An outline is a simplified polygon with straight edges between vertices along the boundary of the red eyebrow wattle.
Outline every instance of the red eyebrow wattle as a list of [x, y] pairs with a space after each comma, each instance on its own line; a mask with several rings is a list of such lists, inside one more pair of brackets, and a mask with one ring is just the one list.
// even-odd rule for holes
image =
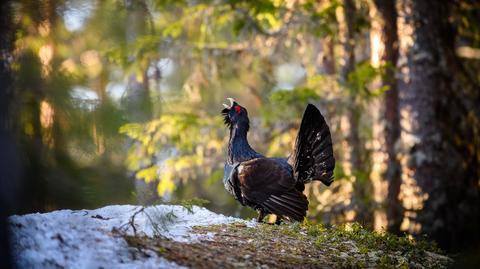
[[236, 113], [240, 113], [241, 109], [239, 106], [235, 106], [234, 108], [236, 112]]

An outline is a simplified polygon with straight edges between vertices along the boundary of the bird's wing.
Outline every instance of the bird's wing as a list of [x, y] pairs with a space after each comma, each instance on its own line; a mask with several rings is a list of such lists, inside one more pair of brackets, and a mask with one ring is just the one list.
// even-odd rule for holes
[[257, 158], [241, 163], [237, 169], [237, 175], [242, 197], [249, 202], [261, 206], [270, 212], [275, 214], [287, 216], [300, 221], [305, 217], [308, 206], [308, 201], [302, 193], [295, 189], [296, 180], [293, 177], [291, 172], [281, 163], [277, 160], [268, 158]]
[[245, 204], [241, 195], [241, 191], [239, 187], [237, 174], [237, 167], [241, 164], [239, 163], [233, 164], [225, 163], [224, 170], [224, 175], [223, 182], [226, 190], [238, 201], [243, 205], [245, 205]]
[[294, 176], [298, 182], [307, 183], [313, 180], [319, 180], [328, 186], [333, 182], [333, 172], [335, 164], [335, 160], [333, 154], [332, 141], [329, 128], [319, 110], [313, 104], [308, 104], [303, 116], [300, 128], [297, 136], [293, 153], [290, 156], [288, 162], [293, 168]]

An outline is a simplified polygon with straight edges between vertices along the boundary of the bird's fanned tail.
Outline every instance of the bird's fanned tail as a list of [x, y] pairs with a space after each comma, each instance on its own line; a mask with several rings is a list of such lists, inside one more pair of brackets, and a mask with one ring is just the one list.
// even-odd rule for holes
[[313, 180], [319, 180], [328, 186], [333, 182], [333, 172], [335, 165], [335, 160], [333, 154], [332, 142], [329, 128], [319, 110], [313, 105], [309, 104], [306, 109], [303, 116], [301, 125], [297, 136], [294, 150], [288, 161], [292, 165], [293, 169], [294, 175], [298, 182], [305, 184]]
[[306, 197], [303, 193], [293, 189], [289, 192], [279, 195], [272, 195], [261, 205], [269, 211], [274, 214], [285, 216], [297, 221], [303, 221], [304, 217], [306, 216], [306, 212], [308, 208], [308, 201]]

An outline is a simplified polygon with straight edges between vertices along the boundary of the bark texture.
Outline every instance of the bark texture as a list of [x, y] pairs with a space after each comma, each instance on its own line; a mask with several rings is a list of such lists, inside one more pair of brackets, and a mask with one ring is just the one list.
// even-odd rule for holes
[[378, 12], [378, 15], [381, 26], [381, 37], [383, 45], [383, 51], [381, 52], [380, 61], [385, 65], [385, 73], [382, 79], [383, 86], [388, 86], [389, 90], [386, 93], [384, 99], [384, 114], [383, 119], [385, 126], [384, 133], [385, 149], [387, 157], [386, 163], [387, 167], [384, 176], [388, 183], [388, 188], [386, 202], [386, 211], [388, 223], [387, 228], [388, 232], [396, 233], [400, 233], [400, 227], [403, 217], [403, 209], [399, 197], [401, 182], [401, 173], [400, 164], [397, 158], [397, 154], [395, 146], [400, 136], [400, 130], [397, 83], [394, 72], [398, 57], [397, 13], [395, 5], [396, 0], [375, 0], [374, 5]]
[[371, 185], [366, 171], [370, 170], [366, 167], [363, 155], [365, 150], [359, 134], [360, 120], [360, 106], [357, 94], [349, 83], [349, 74], [355, 70], [355, 49], [354, 40], [355, 36], [354, 25], [354, 21], [356, 13], [356, 8], [353, 0], [344, 0], [342, 3], [342, 10], [337, 14], [339, 25], [339, 33], [342, 46], [342, 63], [339, 74], [340, 83], [344, 85], [350, 92], [347, 108], [347, 112], [349, 124], [349, 131], [347, 135], [347, 139], [349, 146], [349, 162], [352, 175], [355, 179], [353, 199], [353, 203], [356, 208], [355, 220], [367, 226], [371, 226], [373, 222]]
[[448, 21], [450, 4], [445, 1], [402, 0], [398, 2], [400, 54], [398, 66], [400, 72], [399, 89], [400, 103], [402, 151], [402, 168], [405, 181], [412, 180], [414, 197], [404, 197], [404, 204], [410, 204], [407, 224], [417, 223], [416, 227], [437, 241], [445, 248], [456, 248], [478, 238], [478, 224], [480, 217], [478, 207], [479, 202], [478, 185], [478, 169], [471, 167], [475, 162], [468, 150], [463, 149], [461, 141], [477, 126], [461, 126], [468, 114], [454, 106], [461, 105], [455, 101], [462, 90], [455, 81], [459, 75], [455, 59], [454, 46], [455, 35]]

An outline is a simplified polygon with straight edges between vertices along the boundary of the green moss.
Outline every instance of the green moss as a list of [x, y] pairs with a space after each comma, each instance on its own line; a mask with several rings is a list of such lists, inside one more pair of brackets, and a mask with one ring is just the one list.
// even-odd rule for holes
[[363, 246], [359, 246], [359, 253], [363, 254], [367, 254], [369, 252], [369, 248], [365, 246], [361, 245]]
[[390, 234], [371, 231], [357, 224], [349, 226], [340, 225], [327, 228], [322, 225], [306, 222], [292, 224], [276, 225], [260, 224], [255, 227], [248, 227], [243, 223], [194, 227], [192, 232], [199, 234], [213, 233], [215, 238], [192, 244], [185, 244], [171, 241], [160, 238], [139, 240], [126, 237], [128, 244], [138, 250], [145, 248], [156, 251], [159, 255], [183, 265], [199, 268], [213, 268], [221, 264], [227, 268], [246, 268], [266, 266], [273, 268], [281, 267], [286, 268], [373, 268], [409, 268], [414, 267], [445, 268], [452, 261], [448, 258], [434, 253], [441, 254], [440, 250], [426, 240], [414, 240], [407, 237], [398, 237]]
[[[346, 258], [340, 259], [342, 264], [350, 266], [352, 257], [356, 259], [355, 267], [363, 268], [369, 259], [367, 254], [374, 251], [378, 253], [378, 257], [374, 257], [370, 262], [374, 262], [378, 267], [409, 267], [409, 263], [414, 263], [423, 264], [427, 263], [427, 252], [443, 255], [445, 253], [432, 242], [422, 239], [413, 240], [406, 235], [401, 237], [384, 232], [378, 232], [369, 230], [356, 223], [349, 225], [337, 225], [327, 229], [324, 225], [305, 222], [301, 224], [283, 225], [261, 225], [260, 228], [263, 232], [271, 234], [278, 233], [294, 237], [301, 241], [310, 241], [319, 249], [332, 248], [332, 253], [336, 256], [341, 256], [341, 253], [347, 253]], [[441, 268], [442, 262], [438, 264], [429, 262], [429, 266], [439, 265]], [[351, 256], [355, 254], [359, 254], [356, 256]]]

